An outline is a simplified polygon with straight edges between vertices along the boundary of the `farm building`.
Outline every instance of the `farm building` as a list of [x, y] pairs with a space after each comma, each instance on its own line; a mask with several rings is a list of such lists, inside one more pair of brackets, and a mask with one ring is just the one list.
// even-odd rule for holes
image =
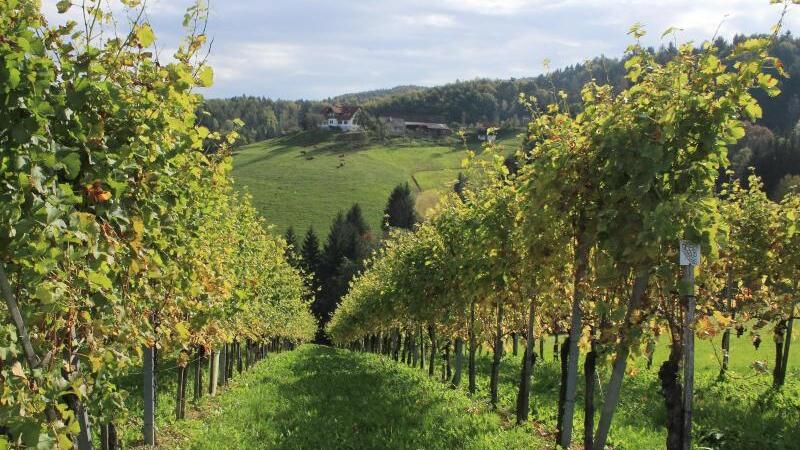
[[320, 124], [320, 128], [332, 130], [339, 130], [347, 132], [352, 131], [356, 131], [360, 129], [359, 125], [354, 122], [361, 109], [362, 108], [356, 106], [338, 105], [332, 105], [323, 109], [322, 113], [326, 121]]
[[451, 135], [452, 131], [446, 124], [431, 122], [407, 121], [401, 118], [387, 117], [380, 120], [386, 124], [388, 134], [398, 136], [437, 137], [445, 137]]

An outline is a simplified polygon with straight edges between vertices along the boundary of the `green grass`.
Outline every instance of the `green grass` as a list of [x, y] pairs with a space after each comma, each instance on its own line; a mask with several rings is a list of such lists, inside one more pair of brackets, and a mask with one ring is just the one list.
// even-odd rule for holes
[[417, 370], [397, 364], [387, 358], [306, 344], [295, 351], [272, 356], [235, 380], [228, 391], [213, 401], [205, 401], [196, 417], [167, 430], [161, 446], [165, 448], [214, 449], [435, 449], [537, 448], [545, 444], [535, 438], [531, 427], [509, 427], [500, 417], [468, 399], [462, 392], [451, 390]]
[[[362, 147], [334, 142], [335, 134], [319, 131], [290, 135], [242, 147], [235, 154], [233, 175], [240, 190], [251, 193], [253, 202], [269, 223], [276, 225], [277, 231], [282, 233], [291, 225], [301, 234], [311, 224], [320, 235], [327, 233], [333, 216], [340, 210], [346, 210], [356, 201], [361, 205], [366, 219], [373, 230], [379, 230], [386, 201], [391, 190], [399, 183], [408, 182], [418, 192], [418, 208], [423, 214], [436, 204], [440, 192], [451, 189], [466, 155], [463, 144], [455, 138], [439, 141], [392, 139], [383, 144], [372, 144]], [[511, 152], [519, 146], [519, 138], [510, 131], [499, 140], [505, 151]], [[480, 146], [476, 143], [470, 143], [470, 148], [478, 150]]]
[[[216, 399], [207, 397], [188, 407], [188, 421], [173, 420], [174, 371], [160, 371], [157, 424], [162, 448], [210, 449], [243, 448], [285, 449], [458, 448], [547, 448], [554, 440], [560, 365], [553, 358], [553, 336], [546, 337], [544, 359], [536, 362], [533, 379], [531, 422], [520, 427], [512, 427], [521, 356], [512, 355], [510, 344], [501, 366], [499, 411], [489, 411], [488, 396], [491, 352], [483, 348], [478, 359], [478, 393], [473, 399], [466, 395], [466, 372], [461, 389], [453, 391], [438, 380], [441, 367], [437, 365], [437, 379], [429, 379], [426, 371], [401, 365], [385, 357], [311, 345], [303, 346], [293, 352], [274, 355], [233, 380]], [[732, 339], [731, 369], [728, 381], [717, 381], [720, 338], [697, 341], [695, 415], [694, 426], [697, 446], [730, 450], [765, 448], [780, 450], [794, 449], [800, 438], [800, 346], [793, 346], [786, 386], [778, 393], [771, 388], [771, 375], [760, 374], [750, 367], [758, 359], [773, 367], [772, 333], [764, 333], [761, 348], [754, 349], [747, 335]], [[630, 366], [636, 371], [625, 379], [621, 401], [614, 418], [609, 442], [615, 450], [664, 448], [664, 408], [657, 376], [659, 365], [666, 358], [667, 344], [662, 340], [656, 350], [653, 367], [647, 370], [644, 356], [635, 357]], [[579, 385], [573, 439], [579, 449], [583, 431], [583, 381]], [[137, 444], [141, 422], [136, 416], [121, 427], [126, 448]], [[704, 438], [715, 433], [725, 444], [714, 445]], [[130, 404], [130, 411], [140, 411], [141, 405]], [[608, 373], [601, 370], [601, 376], [605, 383]]]
[[[720, 354], [721, 335], [712, 340], [697, 340], [694, 433], [696, 445], [729, 450], [741, 450], [759, 448], [778, 450], [797, 449], [800, 441], [800, 368], [800, 347], [792, 346], [786, 385], [780, 392], [773, 391], [771, 374], [759, 374], [751, 366], [755, 360], [765, 361], [770, 370], [774, 365], [774, 345], [770, 331], [762, 333], [763, 342], [757, 351], [746, 334], [740, 338], [732, 337], [732, 343], [729, 378], [723, 382], [717, 381], [720, 365], [716, 355]], [[625, 378], [619, 406], [614, 417], [609, 442], [617, 450], [660, 449], [665, 447], [665, 413], [657, 371], [669, 352], [666, 339], [662, 339], [657, 346], [651, 370], [647, 370], [645, 356], [636, 357], [631, 365], [636, 374]], [[532, 419], [548, 431], [556, 428], [560, 365], [553, 358], [553, 337], [546, 337], [545, 361], [537, 361], [533, 377], [532, 400]], [[515, 357], [508, 352], [501, 363], [500, 414], [513, 418], [521, 359], [521, 354]], [[478, 378], [479, 400], [488, 401], [491, 352], [485, 351], [479, 359]], [[583, 387], [582, 356], [573, 437], [573, 442], [581, 443], [583, 435]], [[717, 432], [726, 443], [717, 447], [705, 438]], [[597, 399], [595, 420], [599, 420], [600, 399]], [[601, 370], [600, 374], [604, 384], [609, 373]], [[795, 341], [800, 338], [796, 326]], [[603, 368], [611, 366], [610, 361]]]

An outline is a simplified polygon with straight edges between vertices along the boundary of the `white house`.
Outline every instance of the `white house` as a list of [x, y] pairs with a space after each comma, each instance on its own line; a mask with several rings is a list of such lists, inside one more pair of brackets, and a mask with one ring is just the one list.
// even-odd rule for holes
[[356, 106], [335, 105], [331, 106], [328, 106], [321, 112], [325, 118], [325, 122], [320, 124], [320, 128], [333, 130], [338, 129], [345, 132], [352, 131], [357, 131], [361, 129], [359, 125], [355, 123], [355, 118], [361, 110], [361, 108]]
[[496, 128], [490, 127], [482, 127], [477, 129], [477, 137], [479, 141], [483, 141], [491, 143], [495, 142], [497, 137], [495, 133]]

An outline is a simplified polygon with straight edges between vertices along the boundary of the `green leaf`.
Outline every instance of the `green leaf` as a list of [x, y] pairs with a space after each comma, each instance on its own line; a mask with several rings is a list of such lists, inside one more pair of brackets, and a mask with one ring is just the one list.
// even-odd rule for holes
[[8, 67], [8, 74], [7, 81], [9, 85], [12, 89], [17, 87], [20, 82], [20, 74], [19, 70], [13, 67]]
[[106, 275], [96, 272], [92, 272], [87, 277], [88, 281], [93, 284], [105, 289], [112, 289], [112, 284]]
[[731, 129], [731, 137], [737, 141], [745, 136], [745, 129], [741, 126], [737, 126]]
[[72, 5], [70, 1], [68, 0], [59, 0], [56, 5], [58, 12], [62, 14], [67, 12], [68, 10]]
[[79, 153], [70, 153], [60, 161], [64, 166], [65, 171], [68, 179], [73, 180], [79, 176], [81, 168], [82, 163]]
[[755, 120], [762, 117], [762, 109], [759, 104], [755, 100], [745, 107], [745, 111], [748, 116], [751, 120]]
[[48, 286], [43, 285], [39, 285], [36, 289], [34, 297], [46, 304], [49, 304], [53, 302], [54, 298], [52, 291]]

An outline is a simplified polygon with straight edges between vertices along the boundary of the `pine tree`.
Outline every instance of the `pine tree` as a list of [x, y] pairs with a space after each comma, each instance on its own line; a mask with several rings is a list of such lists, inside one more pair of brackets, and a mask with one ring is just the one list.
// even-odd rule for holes
[[314, 287], [318, 286], [319, 275], [318, 273], [320, 269], [321, 257], [318, 238], [312, 227], [310, 227], [307, 232], [304, 239], [301, 250], [301, 254], [302, 268], [306, 273], [314, 282]]
[[287, 244], [285, 253], [287, 260], [292, 266], [296, 268], [300, 268], [301, 261], [299, 251], [300, 248], [298, 242], [297, 236], [292, 225], [287, 230], [285, 234], [284, 238]]
[[349, 245], [346, 252], [346, 256], [353, 261], [356, 265], [360, 265], [361, 261], [367, 257], [372, 247], [372, 239], [369, 227], [364, 218], [359, 204], [355, 203], [347, 213], [345, 220], [349, 229]]
[[356, 233], [360, 236], [364, 235], [369, 231], [369, 227], [363, 217], [363, 214], [359, 204], [355, 203], [348, 212], [346, 216], [346, 220], [348, 224], [352, 225], [355, 229]]
[[339, 211], [333, 221], [322, 253], [321, 270], [321, 278], [324, 280], [331, 278], [335, 273], [336, 269], [341, 261], [346, 255], [348, 249], [352, 247], [352, 235], [349, 231], [349, 227], [344, 217], [343, 213]]
[[358, 204], [354, 204], [346, 214], [339, 212], [333, 221], [320, 259], [318, 277], [321, 291], [312, 307], [323, 327], [347, 290], [350, 280], [362, 268], [363, 262], [372, 248], [372, 240], [369, 228], [363, 217], [362, 210]]
[[397, 185], [390, 195], [384, 213], [384, 229], [393, 228], [413, 229], [414, 225], [419, 221], [419, 217], [416, 211], [415, 204], [415, 198], [408, 184], [408, 183]]

